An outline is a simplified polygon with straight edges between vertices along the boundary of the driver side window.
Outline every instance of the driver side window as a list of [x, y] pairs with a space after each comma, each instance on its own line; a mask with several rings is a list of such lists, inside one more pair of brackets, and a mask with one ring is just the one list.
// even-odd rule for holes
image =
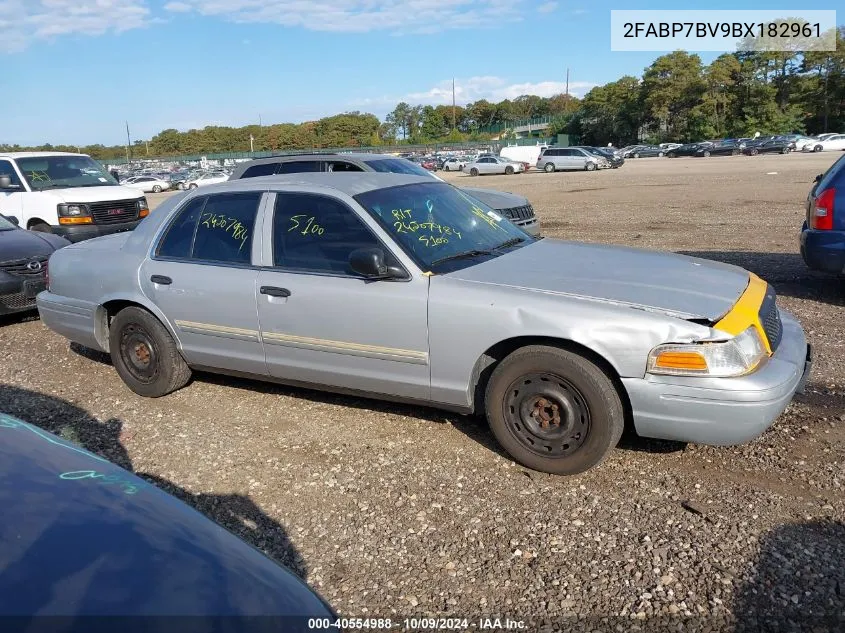
[[0, 176], [10, 176], [11, 184], [14, 185], [21, 186], [21, 182], [13, 166], [10, 161], [4, 160], [0, 160]]

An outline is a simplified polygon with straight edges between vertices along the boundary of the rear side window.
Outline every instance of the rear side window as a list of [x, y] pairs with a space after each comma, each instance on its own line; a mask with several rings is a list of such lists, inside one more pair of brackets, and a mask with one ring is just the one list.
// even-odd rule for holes
[[220, 194], [194, 199], [181, 210], [168, 229], [156, 252], [159, 257], [226, 263], [249, 264], [251, 260], [251, 251], [255, 219], [261, 196], [261, 192], [247, 192], [243, 193]]
[[278, 169], [276, 173], [281, 174], [301, 173], [312, 172], [318, 172], [322, 171], [321, 161], [311, 160], [309, 161], [297, 161], [283, 162], [279, 164]]
[[265, 163], [263, 164], [258, 164], [247, 168], [243, 173], [240, 178], [250, 178], [271, 175], [275, 174], [279, 163]]
[[327, 161], [328, 171], [333, 172], [360, 172], [364, 171], [362, 168], [352, 163], [347, 162], [343, 161]]

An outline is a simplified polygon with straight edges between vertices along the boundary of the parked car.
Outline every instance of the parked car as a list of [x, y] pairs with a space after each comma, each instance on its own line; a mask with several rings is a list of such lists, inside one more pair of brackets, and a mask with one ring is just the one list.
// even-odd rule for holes
[[826, 135], [825, 138], [819, 140], [812, 145], [812, 151], [816, 152], [830, 150], [845, 150], [845, 134], [835, 134], [831, 135]]
[[626, 158], [657, 157], [663, 157], [665, 153], [664, 149], [660, 146], [646, 145], [638, 145], [626, 148], [622, 155]]
[[161, 397], [187, 384], [194, 368], [418, 403], [468, 413], [485, 413], [496, 439], [515, 460], [532, 469], [561, 474], [576, 474], [597, 465], [618, 442], [627, 417], [643, 436], [713, 444], [742, 443], [762, 433], [785, 408], [808, 374], [808, 346], [800, 324], [776, 305], [774, 289], [739, 267], [672, 254], [601, 244], [583, 244], [530, 237], [488, 206], [446, 183], [415, 175], [310, 173], [240, 180], [170, 198], [134, 232], [59, 249], [52, 257], [49, 289], [36, 297], [41, 319], [48, 328], [86, 347], [110, 353], [115, 370], [131, 390], [146, 397]]
[[696, 150], [694, 155], [698, 157], [703, 157], [731, 155], [733, 156], [741, 154], [743, 150], [737, 142], [724, 142], [720, 143], [704, 144], [699, 146]]
[[[417, 164], [405, 159], [383, 154], [351, 153], [347, 154], [320, 154], [280, 156], [246, 162], [236, 167], [229, 180], [235, 180], [266, 175], [311, 172], [366, 172], [397, 173], [422, 176], [442, 182], [440, 177], [422, 168]], [[498, 190], [473, 187], [460, 187], [461, 190], [482, 202], [531, 235], [539, 235], [540, 226], [530, 201], [523, 196]], [[488, 157], [496, 158], [494, 154]]]
[[529, 145], [527, 146], [509, 146], [503, 147], [500, 151], [500, 157], [516, 162], [523, 162], [526, 166], [526, 170], [535, 167], [543, 149], [549, 147], [546, 145]]
[[465, 172], [472, 176], [499, 174], [511, 175], [517, 173], [522, 173], [526, 171], [525, 163], [510, 160], [506, 158], [487, 155], [467, 164], [464, 169]]
[[205, 172], [207, 173], [202, 173], [188, 179], [184, 184], [184, 189], [194, 189], [220, 183], [225, 182], [229, 179], [229, 175], [223, 172]]
[[806, 218], [801, 229], [800, 250], [802, 257], [809, 268], [845, 276], [845, 155], [843, 155], [823, 174], [819, 175], [809, 193], [806, 203]]
[[748, 155], [753, 155], [771, 153], [775, 153], [786, 154], [795, 149], [795, 145], [791, 140], [776, 138], [760, 142], [756, 141], [749, 142], [744, 149], [743, 152]]
[[132, 230], [149, 212], [147, 201], [140, 191], [119, 185], [113, 176], [87, 155], [67, 153], [41, 152], [0, 153], [0, 214], [16, 219], [21, 227], [35, 231], [58, 234], [73, 242], [107, 234]]
[[610, 168], [610, 161], [602, 156], [598, 156], [581, 148], [573, 147], [551, 147], [543, 150], [537, 163], [537, 168], [547, 172], [570, 170], [585, 170], [590, 171], [602, 168]]
[[35, 298], [38, 293], [46, 288], [46, 275], [49, 256], [56, 250], [70, 244], [68, 240], [57, 235], [23, 230], [17, 224], [17, 219], [0, 215], [0, 315], [35, 310]]
[[170, 189], [172, 183], [168, 180], [165, 180], [156, 176], [137, 176], [126, 180], [121, 183], [124, 186], [139, 190], [145, 192], [159, 193], [166, 190]]
[[613, 151], [609, 149], [600, 147], [580, 146], [579, 148], [597, 157], [603, 158], [607, 160], [611, 168], [615, 169], [622, 166], [625, 161], [621, 151]]
[[[211, 520], [148, 482], [100, 457], [51, 433], [0, 412], [0, 505], [3, 509], [0, 535], [3, 545], [3, 567], [0, 576], [0, 617], [9, 622], [52, 616], [63, 631], [122, 630], [92, 619], [100, 615], [134, 619], [128, 630], [154, 631], [164, 623], [159, 618], [192, 615], [204, 630], [219, 630], [239, 618], [262, 616], [278, 630], [309, 631], [309, 618], [336, 618], [332, 609], [298, 577]], [[26, 626], [12, 625], [11, 631], [31, 627], [31, 619]]]
[[705, 148], [710, 147], [714, 144], [707, 142], [700, 142], [698, 143], [692, 143], [673, 148], [667, 151], [666, 156], [672, 158], [682, 156], [696, 156], [699, 150]]
[[442, 166], [443, 171], [462, 171], [467, 163], [466, 159], [459, 157], [451, 157], [445, 159]]

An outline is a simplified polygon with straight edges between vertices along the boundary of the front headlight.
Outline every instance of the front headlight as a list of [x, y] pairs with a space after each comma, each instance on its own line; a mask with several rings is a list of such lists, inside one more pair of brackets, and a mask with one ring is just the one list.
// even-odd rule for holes
[[140, 218], [146, 217], [150, 212], [149, 208], [148, 203], [145, 197], [141, 197], [137, 202], [138, 212]]
[[62, 217], [68, 217], [89, 216], [89, 211], [87, 205], [81, 204], [58, 204], [57, 209], [58, 215]]
[[754, 370], [767, 355], [767, 350], [756, 327], [752, 326], [735, 337], [724, 341], [704, 341], [687, 344], [664, 344], [653, 349], [649, 355], [647, 367], [648, 373], [665, 375], [688, 376], [732, 377], [744, 375]]

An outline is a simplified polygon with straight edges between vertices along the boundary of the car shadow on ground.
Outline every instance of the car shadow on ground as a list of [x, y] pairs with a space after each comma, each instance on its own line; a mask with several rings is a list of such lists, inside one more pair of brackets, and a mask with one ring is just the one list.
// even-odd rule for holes
[[0, 385], [0, 410], [53, 433], [107, 459], [183, 501], [287, 567], [305, 580], [309, 571], [306, 562], [290, 541], [284, 527], [266, 514], [248, 496], [237, 494], [196, 494], [164, 478], [135, 470], [131, 459], [121, 440], [123, 424], [118, 418], [101, 422], [76, 405], [56, 397], [9, 385]]
[[[486, 449], [509, 461], [513, 459], [500, 446], [481, 415], [466, 415], [416, 404], [400, 403], [292, 386], [252, 379], [201, 372], [195, 372], [193, 380], [199, 379], [201, 382], [266, 394], [293, 397], [320, 404], [332, 404], [344, 407], [404, 416], [439, 424], [448, 424]], [[621, 450], [661, 454], [683, 451], [688, 444], [681, 442], [643, 438], [635, 433], [629, 424], [617, 448]], [[70, 343], [71, 350], [87, 359], [107, 365], [112, 365], [108, 354], [87, 348], [76, 343]]]
[[845, 631], [845, 524], [836, 521], [818, 520], [779, 526], [762, 536], [759, 543], [759, 553], [745, 581], [738, 586], [734, 594], [732, 609], [735, 619], [734, 633], [779, 633], [811, 631]]
[[779, 295], [813, 300], [835, 305], [845, 305], [845, 279], [829, 274], [813, 271], [807, 268], [800, 254], [796, 253], [777, 253], [742, 251], [678, 251], [679, 254], [713, 260], [740, 266], [756, 274], [773, 285]]

